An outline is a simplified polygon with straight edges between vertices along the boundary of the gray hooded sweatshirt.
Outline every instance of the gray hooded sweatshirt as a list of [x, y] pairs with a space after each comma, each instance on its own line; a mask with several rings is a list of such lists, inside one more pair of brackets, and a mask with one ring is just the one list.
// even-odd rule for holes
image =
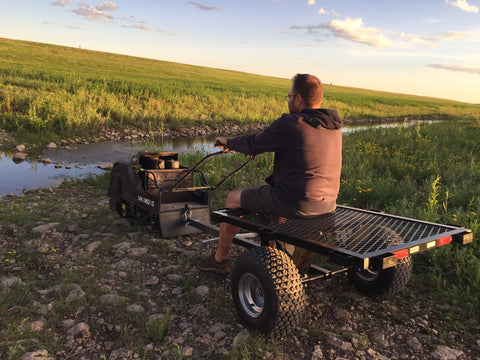
[[228, 139], [227, 148], [241, 153], [254, 155], [266, 152], [275, 152], [274, 159], [273, 173], [266, 180], [273, 188], [279, 199], [285, 204], [300, 210], [314, 213], [331, 211], [335, 209], [337, 196], [339, 191], [342, 160], [342, 136], [340, 128], [344, 125], [336, 110], [322, 109], [305, 109], [297, 114], [284, 114], [259, 133], [241, 136]]

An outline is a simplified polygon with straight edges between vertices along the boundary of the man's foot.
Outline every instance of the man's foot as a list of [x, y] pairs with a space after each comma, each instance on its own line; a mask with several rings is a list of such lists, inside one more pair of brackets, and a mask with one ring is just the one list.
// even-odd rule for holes
[[228, 274], [230, 271], [229, 261], [228, 259], [218, 262], [216, 261], [214, 252], [210, 256], [200, 257], [195, 260], [195, 265], [199, 270], [207, 272], [211, 272], [223, 275]]

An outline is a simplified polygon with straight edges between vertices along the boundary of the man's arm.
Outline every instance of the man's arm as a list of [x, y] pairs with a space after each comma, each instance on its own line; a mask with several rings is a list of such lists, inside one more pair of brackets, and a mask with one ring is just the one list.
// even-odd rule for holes
[[228, 138], [218, 137], [219, 141], [225, 141], [225, 147], [235, 151], [250, 155], [255, 155], [266, 152], [273, 152], [281, 150], [285, 144], [285, 136], [289, 133], [285, 131], [285, 121], [281, 118], [276, 120], [259, 133]]

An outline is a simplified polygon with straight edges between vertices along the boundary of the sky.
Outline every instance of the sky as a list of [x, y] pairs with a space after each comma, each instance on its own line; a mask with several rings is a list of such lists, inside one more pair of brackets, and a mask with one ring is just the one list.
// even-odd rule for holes
[[231, 70], [290, 79], [295, 73], [310, 73], [316, 75], [325, 83], [337, 85], [442, 98], [480, 104], [480, 0], [405, 0], [401, 1], [379, 0], [366, 1], [350, 0], [119, 0], [112, 1], [89, 0], [0, 0], [0, 37], [53, 44]]

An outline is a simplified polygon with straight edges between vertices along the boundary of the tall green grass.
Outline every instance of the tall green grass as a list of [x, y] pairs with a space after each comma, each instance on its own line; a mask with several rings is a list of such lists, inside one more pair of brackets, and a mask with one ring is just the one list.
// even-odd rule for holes
[[[32, 142], [59, 137], [88, 137], [103, 127], [123, 128], [158, 129], [188, 127], [195, 125], [215, 125], [227, 122], [241, 124], [252, 122], [269, 122], [288, 110], [284, 98], [290, 86], [290, 80], [147, 59], [30, 42], [12, 40], [0, 38], [0, 127]], [[371, 119], [416, 117], [434, 115], [480, 117], [480, 106], [444, 100], [325, 85], [325, 107], [337, 109], [342, 117], [350, 119]]]

